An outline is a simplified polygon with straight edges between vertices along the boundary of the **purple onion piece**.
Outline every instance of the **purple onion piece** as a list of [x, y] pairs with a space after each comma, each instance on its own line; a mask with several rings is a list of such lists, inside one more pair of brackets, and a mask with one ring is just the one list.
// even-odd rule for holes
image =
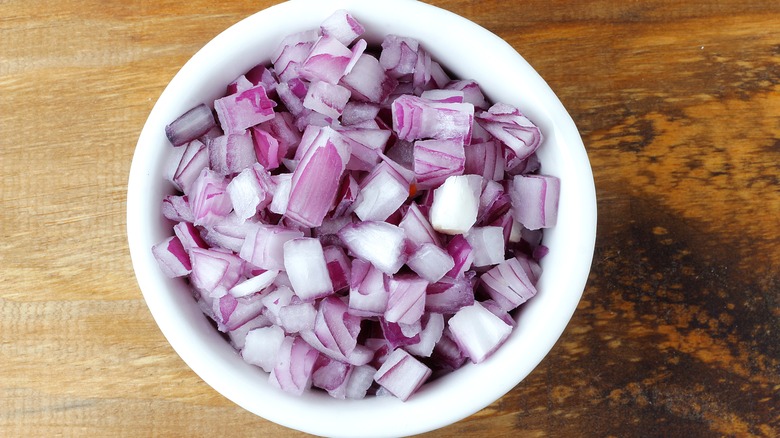
[[388, 391], [403, 401], [407, 400], [413, 393], [417, 391], [430, 376], [432, 372], [431, 369], [426, 366], [403, 349], [396, 349], [390, 355], [382, 366], [377, 371], [374, 377], [375, 381]]
[[512, 201], [514, 217], [525, 227], [531, 230], [543, 228], [550, 228], [556, 224], [560, 189], [560, 181], [557, 177], [544, 175], [518, 175], [513, 180], [510, 190], [510, 194]]
[[165, 127], [165, 133], [170, 142], [175, 146], [179, 146], [195, 140], [203, 135], [216, 125], [212, 110], [204, 104], [200, 104], [189, 110], [180, 116], [170, 124]]
[[508, 337], [513, 327], [487, 309], [480, 302], [476, 302], [472, 305], [462, 308], [448, 320], [448, 326], [454, 340], [458, 345], [463, 353], [474, 363], [481, 363], [491, 355]]
[[165, 275], [171, 278], [180, 277], [190, 274], [192, 269], [188, 253], [177, 236], [171, 236], [152, 247], [152, 252], [154, 256]]

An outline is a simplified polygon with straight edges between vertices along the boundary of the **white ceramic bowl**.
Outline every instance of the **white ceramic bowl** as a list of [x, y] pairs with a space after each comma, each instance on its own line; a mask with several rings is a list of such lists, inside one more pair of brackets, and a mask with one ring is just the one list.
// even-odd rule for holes
[[[590, 268], [595, 241], [596, 223], [595, 189], [589, 162], [580, 137], [572, 119], [546, 83], [510, 45], [487, 30], [451, 12], [412, 0], [369, 2], [361, 0], [292, 0], [259, 12], [230, 27], [207, 44], [186, 63], [160, 96], [139, 138], [130, 173], [127, 202], [127, 230], [132, 261], [142, 293], [161, 330], [180, 357], [210, 386], [243, 408], [275, 423], [316, 435], [352, 437], [405, 436], [426, 432], [454, 423], [481, 410], [511, 390], [537, 366], [559, 338], [579, 302]], [[164, 126], [190, 107], [220, 97], [226, 84], [259, 62], [268, 59], [282, 37], [291, 33], [317, 27], [324, 18], [340, 7], [348, 10], [367, 28], [369, 43], [378, 43], [385, 34], [391, 33], [418, 38], [431, 55], [458, 77], [476, 79], [488, 98], [517, 106], [544, 131], [545, 141], [539, 153], [544, 173], [560, 176], [561, 184], [558, 224], [545, 233], [544, 242], [551, 250], [542, 261], [544, 271], [538, 284], [538, 295], [522, 306], [516, 330], [502, 347], [482, 365], [469, 364], [451, 374], [427, 384], [406, 402], [387, 397], [340, 401], [318, 391], [295, 397], [272, 388], [264, 371], [244, 363], [201, 312], [183, 281], [167, 279], [159, 270], [149, 248], [171, 233], [160, 216], [161, 197], [174, 191], [163, 179], [164, 159], [170, 147], [164, 134]]]

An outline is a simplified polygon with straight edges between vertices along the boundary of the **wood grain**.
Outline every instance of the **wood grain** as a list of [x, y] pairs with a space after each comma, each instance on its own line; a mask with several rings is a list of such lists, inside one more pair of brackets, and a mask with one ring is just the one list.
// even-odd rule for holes
[[[598, 241], [590, 280], [574, 318], [553, 351], [531, 375], [504, 398], [466, 420], [426, 435], [432, 437], [469, 436], [780, 436], [780, 237], [780, 4], [773, 1], [501, 1], [438, 0], [431, 3], [468, 17], [506, 39], [535, 67], [557, 93], [579, 127], [594, 169], [599, 205]], [[135, 143], [151, 107], [171, 77], [196, 50], [229, 25], [274, 1], [10, 1], [0, 2], [0, 147], [3, 179], [0, 198], [0, 436], [304, 436], [244, 412], [211, 389], [184, 365], [159, 332], [143, 301], [130, 264], [124, 229], [126, 181]]]

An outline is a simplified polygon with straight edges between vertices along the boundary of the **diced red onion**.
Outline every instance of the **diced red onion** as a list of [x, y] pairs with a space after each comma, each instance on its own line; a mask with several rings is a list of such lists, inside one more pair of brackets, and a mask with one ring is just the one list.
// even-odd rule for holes
[[412, 324], [419, 321], [424, 312], [425, 304], [425, 292], [428, 285], [427, 281], [416, 276], [402, 275], [398, 275], [390, 278], [388, 282], [388, 299], [387, 308], [384, 314], [384, 319], [389, 322], [403, 324]]
[[370, 263], [359, 259], [352, 260], [348, 311], [352, 314], [364, 317], [384, 315], [387, 308], [388, 296], [385, 274]]
[[323, 248], [323, 251], [328, 273], [332, 283], [334, 292], [340, 292], [349, 288], [351, 272], [351, 262], [342, 248], [334, 245], [331, 245]]
[[227, 333], [232, 345], [242, 353], [246, 343], [246, 339], [249, 332], [255, 329], [273, 326], [273, 322], [261, 312], [259, 315], [237, 328]]
[[284, 37], [268, 64], [259, 64], [231, 82], [212, 108], [200, 104], [165, 128], [174, 149], [164, 166], [164, 176], [180, 193], [164, 197], [162, 215], [175, 222], [174, 234], [151, 248], [166, 276], [188, 276], [198, 305], [248, 361], [268, 371], [271, 384], [297, 395], [314, 385], [336, 398], [394, 395], [404, 401], [431, 376], [458, 368], [467, 358], [481, 363], [503, 343], [516, 322], [508, 312], [534, 295], [541, 270], [538, 260], [549, 250], [541, 242], [541, 228], [555, 225], [560, 181], [542, 174], [536, 151], [542, 139], [539, 129], [514, 106], [489, 103], [474, 80], [453, 80], [416, 39], [387, 35], [379, 52], [368, 48], [362, 25], [341, 9], [312, 30]]
[[402, 327], [397, 323], [387, 321], [383, 318], [380, 318], [380, 325], [382, 329], [382, 333], [386, 341], [392, 349], [418, 343], [420, 341], [420, 337], [419, 333], [412, 336], [406, 336], [403, 331]]
[[249, 363], [258, 366], [267, 372], [271, 372], [276, 364], [280, 349], [285, 339], [285, 334], [281, 327], [277, 326], [270, 326], [252, 330], [247, 333], [245, 340], [244, 346], [241, 351], [241, 355], [244, 360]]
[[192, 271], [190, 279], [195, 287], [200, 290], [208, 292], [213, 292], [219, 287], [223, 288], [225, 292], [239, 281], [243, 267], [243, 261], [231, 252], [218, 249], [208, 248], [210, 249], [194, 247], [189, 252]]
[[481, 276], [480, 278], [485, 290], [492, 299], [501, 306], [504, 310], [509, 311], [517, 307], [525, 302], [536, 294], [536, 289], [523, 266], [517, 258], [511, 258], [499, 264]]
[[261, 273], [256, 276], [245, 280], [229, 289], [230, 294], [237, 298], [247, 296], [261, 291], [272, 284], [279, 272], [274, 270], [269, 270]]
[[200, 104], [186, 112], [170, 124], [165, 127], [165, 133], [170, 142], [175, 146], [179, 146], [192, 141], [200, 137], [210, 130], [216, 123], [211, 109], [204, 104]]
[[499, 181], [504, 178], [505, 162], [501, 144], [495, 141], [488, 141], [475, 144], [473, 143], [465, 148], [465, 154], [464, 173], [480, 175], [487, 180]]
[[472, 249], [472, 253], [474, 258], [473, 267], [482, 267], [495, 265], [504, 261], [504, 239], [503, 228], [494, 226], [489, 226], [485, 227], [473, 227], [469, 232], [464, 235]]
[[374, 380], [391, 393], [403, 401], [407, 400], [430, 376], [432, 372], [431, 369], [426, 366], [403, 349], [396, 349], [390, 355], [374, 376]]
[[205, 167], [193, 184], [190, 196], [190, 204], [196, 225], [211, 225], [226, 217], [232, 211], [232, 205], [226, 190], [227, 189], [228, 179]]
[[422, 243], [407, 260], [407, 265], [416, 273], [426, 280], [427, 282], [434, 283], [438, 281], [454, 267], [454, 260], [447, 252], [438, 246], [432, 243]]
[[168, 195], [163, 198], [161, 209], [163, 216], [168, 219], [176, 222], [180, 222], [184, 221], [189, 222], [194, 222], [194, 217], [186, 195]]
[[313, 82], [322, 81], [336, 85], [344, 74], [352, 56], [352, 51], [337, 39], [329, 36], [320, 36], [313, 46], [308, 56], [299, 69], [298, 72], [302, 77]]
[[274, 117], [274, 108], [277, 104], [267, 96], [264, 84], [259, 84], [249, 89], [215, 100], [214, 107], [223, 130], [226, 134], [239, 133], [250, 127], [271, 119]]
[[339, 185], [340, 179], [350, 155], [347, 144], [340, 141], [334, 141], [333, 136], [339, 134], [330, 128], [322, 128], [319, 133], [315, 142], [309, 149], [296, 168], [292, 178], [290, 195], [285, 215], [307, 226], [313, 227], [321, 225], [323, 219], [333, 204]]
[[445, 327], [442, 336], [434, 348], [431, 358], [436, 364], [438, 368], [445, 370], [454, 370], [460, 368], [467, 359], [456, 342], [452, 338], [449, 328]]
[[300, 395], [311, 386], [312, 373], [314, 365], [319, 353], [301, 338], [297, 336], [293, 337], [287, 336], [283, 341], [279, 349], [276, 364], [270, 373], [269, 380], [272, 385], [292, 394]]
[[543, 138], [540, 129], [535, 125], [516, 108], [507, 104], [497, 103], [488, 110], [478, 114], [476, 120], [480, 125], [513, 151], [518, 158], [522, 159], [534, 153], [541, 143]]
[[280, 325], [286, 333], [291, 334], [314, 329], [316, 318], [317, 310], [312, 302], [305, 302], [304, 303], [290, 304], [279, 308], [278, 315]]
[[384, 39], [381, 45], [382, 49], [380, 59], [381, 66], [394, 78], [400, 78], [411, 75], [414, 73], [417, 62], [419, 47], [419, 43], [416, 39], [394, 35], [387, 35]]
[[385, 162], [377, 166], [364, 180], [356, 200], [353, 204], [353, 211], [362, 221], [384, 221], [405, 202], [409, 194], [409, 184]]
[[500, 318], [488, 310], [480, 302], [476, 302], [472, 305], [462, 308], [448, 320], [448, 326], [454, 340], [467, 357], [474, 363], [481, 363], [493, 353], [508, 337], [513, 328]]
[[398, 134], [399, 138], [409, 141], [428, 138], [439, 139], [459, 139], [465, 144], [470, 143], [472, 122], [474, 117], [474, 106], [469, 103], [442, 103], [425, 99], [412, 95], [402, 95], [393, 101], [392, 105], [393, 123], [393, 128]]
[[482, 188], [482, 178], [477, 175], [449, 176], [443, 184], [434, 190], [434, 197], [430, 212], [430, 218], [433, 228], [441, 233], [453, 235], [467, 233], [476, 222], [480, 196]]
[[419, 342], [405, 347], [405, 350], [411, 354], [421, 357], [430, 357], [436, 344], [441, 338], [445, 326], [443, 314], [437, 313], [427, 313], [422, 320], [423, 324]]
[[172, 236], [151, 247], [152, 251], [159, 265], [163, 271], [168, 277], [172, 278], [184, 276], [190, 274], [191, 270], [191, 265], [188, 254], [178, 237]]
[[385, 222], [371, 221], [365, 221], [347, 225], [339, 231], [338, 235], [347, 247], [356, 257], [371, 263], [381, 271], [391, 275], [396, 273], [406, 261], [402, 250], [405, 237], [403, 229]]
[[439, 236], [434, 230], [426, 217], [415, 202], [412, 202], [407, 209], [403, 217], [398, 226], [404, 230], [406, 236], [411, 243], [418, 246], [428, 243], [438, 246], [441, 244]]
[[[277, 284], [276, 288], [267, 293], [262, 296], [261, 300], [265, 308], [264, 312], [267, 317], [272, 320], [275, 325], [282, 326], [283, 324], [280, 314], [282, 309], [290, 305], [295, 297], [295, 295], [290, 286]], [[284, 276], [280, 273], [277, 279], [281, 278]]]
[[307, 94], [303, 101], [303, 106], [333, 119], [337, 119], [342, 113], [351, 95], [349, 90], [341, 86], [332, 84], [322, 81], [318, 81], [311, 85], [308, 90]]
[[453, 259], [454, 263], [453, 267], [446, 275], [452, 278], [458, 278], [471, 268], [474, 258], [473, 250], [471, 246], [463, 235], [455, 235], [447, 245], [447, 251]]
[[219, 298], [220, 308], [221, 312], [217, 321], [219, 330], [225, 332], [230, 332], [240, 327], [260, 315], [263, 310], [263, 304], [260, 295], [255, 295], [244, 297], [236, 298], [229, 294], [225, 294]]
[[414, 142], [413, 155], [413, 163], [417, 184], [420, 189], [427, 189], [439, 187], [449, 176], [460, 175], [464, 174], [465, 156], [464, 147], [461, 139], [447, 139], [445, 140], [419, 140]]
[[270, 270], [284, 270], [284, 244], [288, 241], [297, 238], [304, 237], [301, 231], [287, 229], [283, 227], [259, 224], [248, 233], [239, 253], [240, 257], [257, 267]]
[[336, 39], [346, 46], [350, 45], [352, 42], [365, 32], [365, 28], [351, 15], [345, 10], [337, 10], [330, 16], [323, 21], [320, 26], [320, 34], [332, 37]]
[[346, 399], [346, 386], [347, 380], [351, 371], [351, 366], [343, 362], [335, 360], [324, 355], [320, 355], [315, 366], [312, 377], [312, 385], [325, 390], [333, 397], [339, 399]]
[[272, 184], [269, 173], [258, 162], [253, 165], [243, 170], [231, 180], [226, 189], [231, 201], [234, 210], [238, 218], [244, 220], [248, 219], [267, 207], [270, 203], [272, 199]]
[[425, 311], [444, 314], [454, 314], [463, 307], [473, 304], [475, 300], [474, 295], [474, 286], [471, 281], [463, 276], [456, 279], [445, 277], [438, 282], [429, 285], [426, 291]]
[[177, 188], [186, 194], [190, 193], [192, 185], [204, 169], [209, 166], [209, 155], [208, 150], [205, 144], [198, 140], [194, 140], [186, 145], [186, 146], [171, 180]]
[[369, 365], [351, 366], [351, 371], [346, 383], [345, 394], [346, 399], [361, 399], [365, 397], [369, 388], [370, 388], [373, 383], [374, 374], [376, 373], [376, 369]]
[[363, 53], [357, 60], [349, 73], [343, 76], [340, 83], [352, 92], [352, 97], [360, 101], [379, 103], [383, 102], [397, 86], [397, 81], [391, 77], [387, 75], [377, 59], [369, 54]]
[[556, 224], [560, 186], [560, 181], [557, 177], [542, 175], [518, 175], [513, 180], [510, 190], [512, 200], [514, 216], [525, 227], [532, 230], [551, 227]]
[[198, 229], [190, 222], [182, 221], [173, 226], [175, 235], [180, 241], [183, 248], [188, 252], [190, 248], [195, 247], [205, 248], [208, 246], [202, 237]]
[[345, 106], [341, 117], [342, 125], [347, 126], [356, 125], [368, 121], [373, 121], [378, 115], [380, 108], [378, 104], [368, 102], [350, 101]]
[[333, 286], [328, 271], [322, 246], [319, 240], [315, 238], [297, 238], [286, 241], [283, 246], [284, 268], [293, 287], [294, 293], [306, 303], [333, 293]]

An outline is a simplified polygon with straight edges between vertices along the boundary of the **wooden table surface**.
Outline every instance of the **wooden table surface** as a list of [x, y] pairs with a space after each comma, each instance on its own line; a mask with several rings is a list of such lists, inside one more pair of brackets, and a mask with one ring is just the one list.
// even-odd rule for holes
[[[544, 436], [780, 436], [780, 58], [780, 2], [747, 0], [692, 2], [680, 0], [505, 1], [485, 0], [434, 0], [434, 4], [468, 17], [506, 39], [541, 73], [566, 106], [580, 130], [593, 166], [599, 206], [598, 239], [590, 279], [576, 314], [552, 352], [529, 377], [499, 401], [471, 417], [427, 437]], [[202, 382], [169, 347], [146, 308], [132, 270], [125, 235], [125, 187], [135, 144], [149, 111], [171, 77], [198, 48], [232, 23], [276, 1], [9, 0], [0, 2], [0, 157], [3, 178], [0, 197], [0, 436], [303, 436], [241, 410]]]

